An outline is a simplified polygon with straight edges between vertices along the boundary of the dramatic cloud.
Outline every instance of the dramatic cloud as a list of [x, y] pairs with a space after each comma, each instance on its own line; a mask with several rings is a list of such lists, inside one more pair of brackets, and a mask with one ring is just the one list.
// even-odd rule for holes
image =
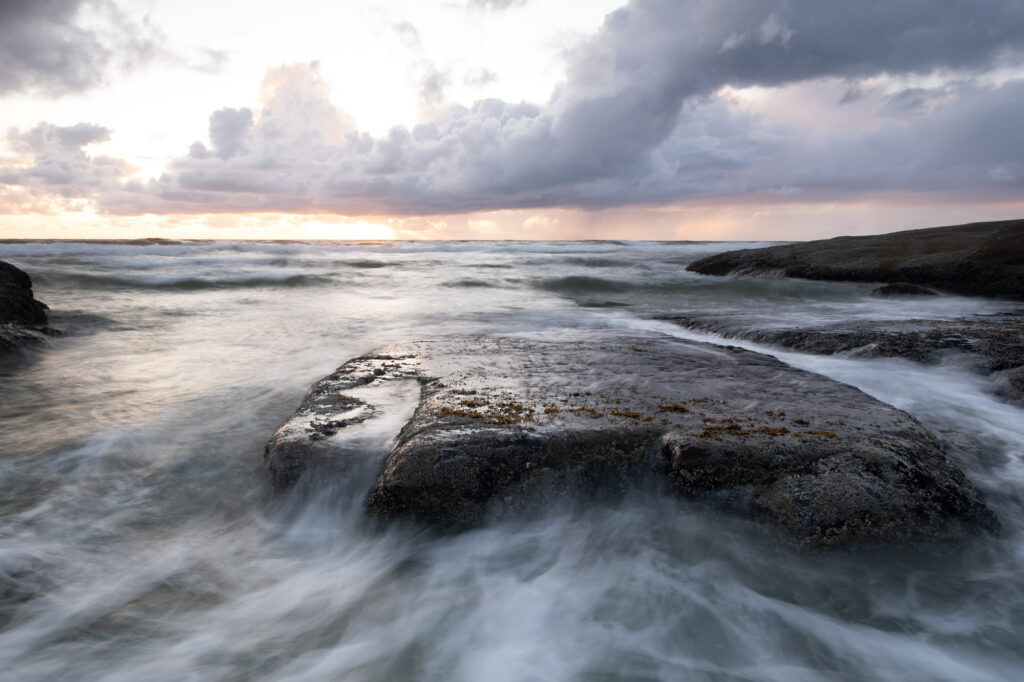
[[[849, 120], [816, 120], [815, 105], [824, 108], [844, 86], [841, 80], [787, 89], [794, 100], [791, 106], [807, 106], [807, 110], [795, 120], [761, 117], [746, 121], [736, 111], [723, 107], [716, 113], [710, 104], [702, 109], [706, 124], [718, 127], [705, 137], [691, 127], [679, 128], [658, 151], [677, 177], [684, 176], [705, 187], [704, 193], [760, 192], [782, 194], [799, 188], [801, 193], [828, 197], [843, 192], [938, 192], [970, 198], [1014, 198], [1022, 195], [1024, 172], [1024, 132], [1016, 122], [1024, 102], [1024, 80], [1015, 80], [999, 85], [979, 85], [967, 82], [934, 89], [915, 88], [866, 94], [853, 105], [860, 111], [848, 112]], [[688, 172], [676, 165], [696, 148], [704, 150], [704, 156], [689, 164]], [[718, 177], [710, 176], [718, 159], [721, 170]]]
[[149, 60], [162, 51], [162, 36], [149, 25], [132, 22], [109, 0], [3, 0], [0, 4], [0, 94], [18, 91], [39, 91], [56, 96], [87, 89], [102, 83], [110, 68], [133, 68]]
[[[209, 146], [199, 141], [159, 179], [101, 195], [101, 207], [113, 212], [326, 211], [353, 214], [427, 214], [524, 207], [567, 206], [587, 208], [674, 201], [688, 197], [754, 193], [768, 197], [887, 190], [1019, 193], [1022, 185], [1020, 112], [1024, 103], [1024, 6], [1017, 0], [863, 0], [636, 0], [608, 16], [600, 32], [569, 53], [566, 78], [544, 106], [489, 100], [443, 110], [429, 123], [376, 138], [357, 132], [350, 118], [332, 103], [315, 65], [290, 65], [271, 71], [261, 90], [260, 108], [216, 111], [210, 121]], [[440, 103], [447, 75], [423, 72], [421, 100]], [[399, 35], [410, 41], [418, 37], [412, 25], [397, 25]], [[979, 78], [997, 67], [1011, 76], [994, 81]]]

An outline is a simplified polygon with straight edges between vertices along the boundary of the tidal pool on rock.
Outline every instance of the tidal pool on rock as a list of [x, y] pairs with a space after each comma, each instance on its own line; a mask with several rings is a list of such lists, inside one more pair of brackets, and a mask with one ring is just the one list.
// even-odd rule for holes
[[[780, 544], [760, 527], [643, 487], [616, 501], [446, 535], [400, 524], [379, 533], [361, 523], [362, 498], [375, 467], [277, 496], [270, 491], [260, 458], [267, 438], [296, 409], [308, 385], [345, 361], [382, 344], [463, 334], [507, 334], [558, 341], [570, 336], [599, 342], [612, 330], [656, 339], [674, 336], [765, 348], [693, 332], [652, 317], [678, 313], [785, 324], [787, 320], [951, 319], [961, 315], [1016, 310], [1013, 304], [945, 296], [903, 300], [871, 298], [872, 285], [708, 278], [683, 271], [686, 263], [724, 244], [587, 243], [354, 243], [0, 244], [0, 256], [32, 274], [37, 297], [51, 306], [50, 324], [69, 333], [0, 367], [0, 679], [23, 680], [322, 680], [786, 680], [859, 679], [1014, 680], [1024, 666], [1024, 412], [995, 398], [990, 380], [951, 360], [935, 368], [898, 360], [816, 356], [766, 349], [784, 362], [844, 381], [913, 415], [938, 436], [1002, 521], [1003, 533], [958, 544], [860, 548], [808, 554]], [[413, 403], [398, 389], [383, 398], [392, 417], [362, 441], [369, 455], [383, 456]]]

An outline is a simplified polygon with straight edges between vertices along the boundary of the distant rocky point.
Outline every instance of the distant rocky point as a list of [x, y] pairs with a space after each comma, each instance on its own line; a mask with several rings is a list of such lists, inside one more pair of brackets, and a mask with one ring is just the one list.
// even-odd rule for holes
[[45, 338], [47, 334], [54, 332], [47, 325], [46, 305], [34, 298], [31, 279], [28, 274], [11, 264], [0, 260], [0, 349], [16, 347], [36, 342]]
[[[407, 519], [459, 528], [566, 504], [570, 500], [620, 496], [644, 479], [657, 481], [684, 497], [699, 500], [763, 522], [806, 546], [835, 546], [860, 541], [964, 537], [972, 528], [995, 529], [999, 524], [961, 471], [944, 456], [941, 444], [914, 418], [845, 384], [793, 368], [764, 354], [688, 341], [613, 336], [603, 341], [543, 341], [519, 338], [465, 337], [387, 347], [354, 359], [312, 386], [295, 415], [278, 429], [265, 451], [265, 463], [275, 488], [286, 489], [305, 478], [332, 482], [350, 476], [366, 481], [365, 511], [379, 521]], [[383, 442], [370, 436], [388, 424], [395, 431]], [[404, 395], [407, 412], [396, 418], [396, 395]]]
[[704, 258], [689, 264], [688, 270], [707, 275], [772, 275], [816, 280], [897, 283], [903, 284], [880, 294], [925, 293], [911, 290], [905, 285], [916, 285], [955, 294], [1024, 300], [1024, 219], [905, 231], [873, 236], [851, 236], [769, 247], [731, 251]]

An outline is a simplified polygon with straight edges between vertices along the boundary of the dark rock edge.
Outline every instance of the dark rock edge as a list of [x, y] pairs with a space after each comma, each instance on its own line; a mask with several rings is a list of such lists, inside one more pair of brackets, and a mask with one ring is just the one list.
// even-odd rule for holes
[[22, 270], [7, 262], [0, 261], [0, 350], [10, 350], [40, 342], [48, 336], [60, 333], [49, 327], [47, 315], [48, 306], [35, 298], [30, 276]]

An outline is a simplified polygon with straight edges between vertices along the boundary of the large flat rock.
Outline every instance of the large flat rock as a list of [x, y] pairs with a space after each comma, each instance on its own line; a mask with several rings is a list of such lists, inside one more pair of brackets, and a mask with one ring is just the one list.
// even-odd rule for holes
[[[706, 500], [759, 520], [808, 545], [834, 545], [853, 541], [960, 537], [969, 527], [996, 528], [997, 522], [960, 470], [944, 456], [940, 443], [912, 417], [847, 385], [789, 367], [771, 357], [739, 349], [671, 339], [615, 337], [605, 341], [552, 342], [521, 338], [472, 337], [420, 342], [383, 348], [345, 363], [336, 372], [313, 385], [296, 414], [278, 430], [266, 448], [265, 461], [273, 483], [281, 490], [306, 477], [342, 475], [369, 460], [379, 473], [365, 499], [368, 514], [382, 520], [409, 518], [450, 526], [472, 526], [496, 518], [527, 513], [583, 497], [616, 496], [644, 478], [661, 479], [679, 495]], [[414, 391], [414, 410], [393, 441], [373, 452], [357, 444], [373, 420], [386, 419], [394, 392], [388, 385]]]
[[731, 251], [704, 258], [689, 264], [688, 270], [707, 275], [770, 275], [829, 281], [890, 282], [915, 284], [957, 294], [1024, 299], [1024, 219], [914, 230], [871, 236], [851, 236], [769, 247]]

